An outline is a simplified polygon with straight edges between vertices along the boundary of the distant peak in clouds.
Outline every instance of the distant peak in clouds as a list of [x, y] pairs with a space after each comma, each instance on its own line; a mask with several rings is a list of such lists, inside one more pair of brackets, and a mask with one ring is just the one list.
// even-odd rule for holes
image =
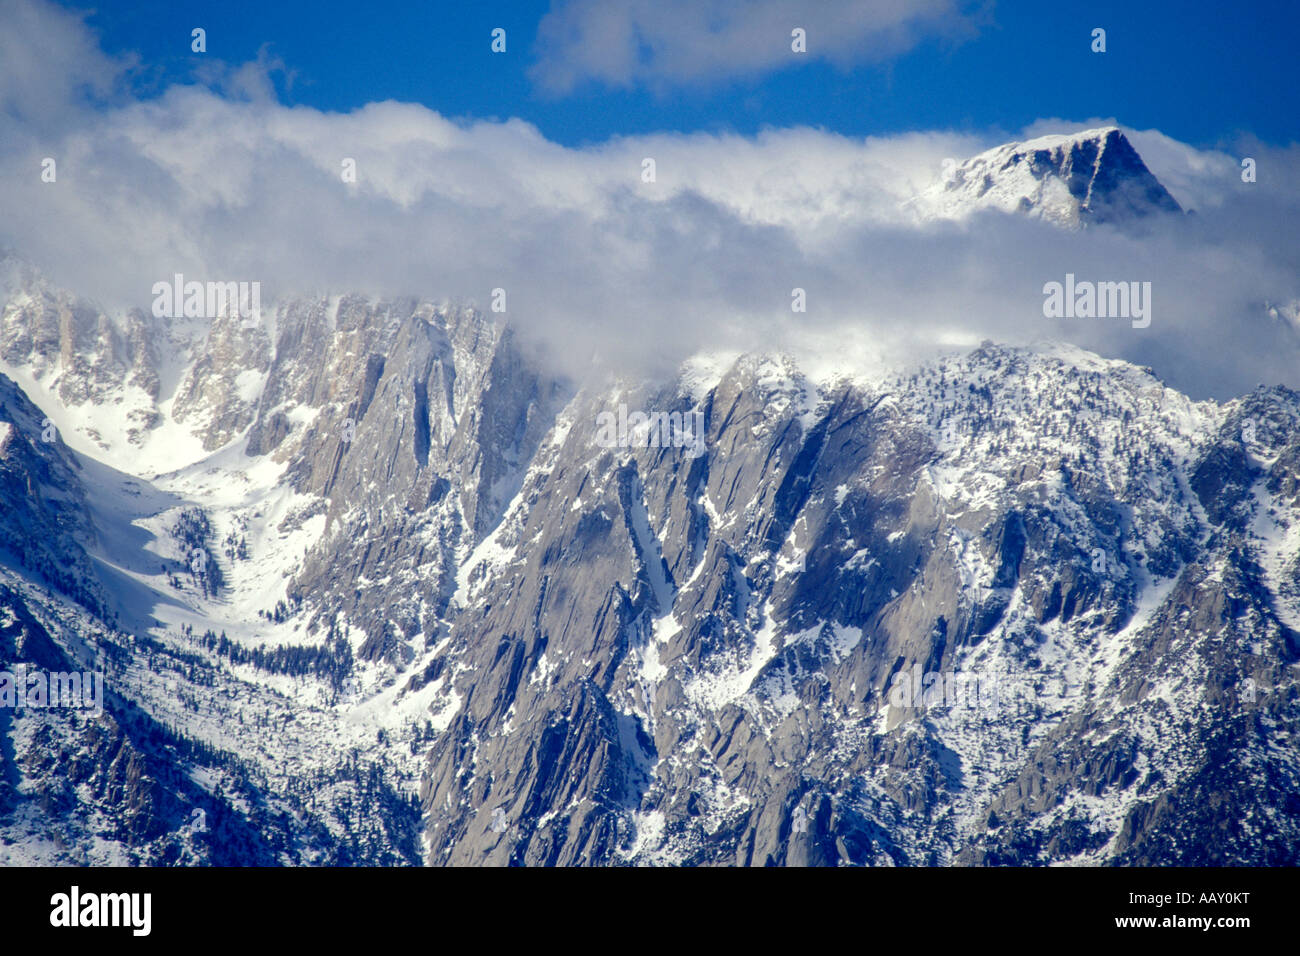
[[977, 211], [989, 209], [1021, 213], [1071, 227], [1128, 223], [1155, 213], [1182, 212], [1180, 205], [1149, 169], [1120, 128], [1111, 126], [1066, 134], [1048, 135], [998, 146], [962, 162], [946, 162], [943, 178], [919, 197], [913, 205], [923, 218], [962, 218]]

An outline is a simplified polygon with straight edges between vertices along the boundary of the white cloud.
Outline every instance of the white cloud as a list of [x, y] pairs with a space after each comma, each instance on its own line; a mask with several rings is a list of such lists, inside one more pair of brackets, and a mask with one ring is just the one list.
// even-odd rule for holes
[[[588, 80], [614, 87], [710, 82], [752, 77], [765, 71], [792, 66], [808, 58], [825, 59], [841, 67], [880, 60], [906, 51], [925, 36], [964, 37], [974, 34], [973, 4], [959, 0], [819, 0], [815, 4], [790, 0], [628, 0], [616, 4], [600, 0], [559, 0], [539, 24], [534, 78], [548, 91], [564, 93]], [[792, 50], [792, 30], [804, 29], [807, 53], [799, 54]]]
[[111, 96], [129, 62], [106, 57], [85, 25], [83, 17], [39, 0], [6, 0], [0, 8], [0, 115], [17, 120], [36, 133], [52, 130], [74, 118], [88, 104]]
[[[1200, 216], [1169, 223], [1142, 241], [1103, 229], [1070, 234], [1037, 222], [995, 215], [918, 227], [899, 211], [899, 203], [940, 174], [942, 158], [968, 155], [998, 142], [1002, 133], [976, 137], [939, 132], [860, 140], [808, 129], [769, 130], [756, 136], [659, 134], [573, 150], [549, 141], [527, 122], [453, 122], [422, 106], [385, 101], [340, 115], [276, 103], [245, 66], [237, 69], [239, 95], [199, 86], [174, 87], [156, 99], [85, 110], [73, 86], [62, 87], [71, 124], [57, 134], [21, 110], [0, 117], [0, 237], [64, 285], [114, 307], [149, 306], [152, 284], [180, 271], [193, 278], [262, 281], [264, 296], [325, 290], [462, 299], [486, 305], [493, 287], [507, 289], [510, 320], [557, 361], [670, 366], [697, 349], [785, 348], [855, 361], [912, 357], [946, 342], [1059, 338], [1154, 366], [1174, 384], [1200, 394], [1228, 394], [1264, 381], [1296, 382], [1295, 331], [1265, 318], [1262, 303], [1300, 300], [1300, 249], [1292, 238], [1300, 207], [1300, 150], [1258, 147], [1259, 183], [1241, 184], [1231, 155], [1195, 150], [1150, 130], [1134, 136], [1181, 201], [1195, 194]], [[1154, 318], [1147, 331], [1112, 321], [1055, 322], [1042, 318], [1042, 286], [1069, 273], [1088, 278], [1153, 281]], [[40, 158], [58, 157], [58, 183], [40, 182]], [[346, 185], [339, 174], [344, 157], [356, 159], [359, 182]], [[808, 312], [791, 313], [791, 288], [807, 290]], [[640, 180], [644, 157], [656, 159], [657, 182]], [[4, 7], [0, 35], [23, 27]], [[84, 53], [86, 37], [74, 30], [62, 41]]]

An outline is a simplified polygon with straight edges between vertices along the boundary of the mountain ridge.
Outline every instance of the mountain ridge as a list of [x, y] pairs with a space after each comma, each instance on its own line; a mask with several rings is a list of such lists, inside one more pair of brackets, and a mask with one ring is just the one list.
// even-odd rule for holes
[[[0, 665], [101, 667], [110, 679], [107, 723], [45, 711], [1, 712], [0, 860], [179, 863], [931, 865], [1294, 864], [1300, 840], [1300, 768], [1293, 741], [1300, 709], [1300, 394], [1264, 387], [1227, 402], [1193, 401], [1143, 368], [1064, 344], [980, 347], [866, 377], [811, 377], [785, 354], [697, 355], [670, 378], [573, 382], [540, 366], [509, 326], [466, 306], [353, 295], [297, 297], [272, 304], [260, 328], [160, 322], [138, 310], [115, 317], [30, 273], [9, 272], [0, 334], [0, 483], [14, 502], [0, 526]], [[1006, 196], [1087, 169], [1075, 224], [1111, 222], [1151, 188], [1108, 130], [993, 149], [967, 171], [1009, 163]], [[94, 754], [69, 791], [48, 753]], [[613, 408], [648, 414], [612, 442], [599, 423]], [[186, 829], [195, 808], [219, 820], [226, 846]], [[1000, 693], [987, 708], [951, 696], [970, 678]], [[649, 422], [700, 422], [690, 444]], [[1110, 170], [1131, 174], [1134, 191], [1107, 184]]]

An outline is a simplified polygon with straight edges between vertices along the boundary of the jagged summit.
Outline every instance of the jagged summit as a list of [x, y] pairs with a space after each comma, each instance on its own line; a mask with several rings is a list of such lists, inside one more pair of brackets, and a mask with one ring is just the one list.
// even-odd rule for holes
[[1062, 135], [1048, 135], [1021, 142], [1004, 144], [947, 168], [942, 179], [920, 196], [914, 205], [923, 218], [962, 218], [979, 210], [990, 209], [1027, 214], [1073, 228], [1102, 223], [1126, 223], [1158, 212], [1182, 212], [1180, 205], [1150, 171], [1120, 128], [1111, 126]]

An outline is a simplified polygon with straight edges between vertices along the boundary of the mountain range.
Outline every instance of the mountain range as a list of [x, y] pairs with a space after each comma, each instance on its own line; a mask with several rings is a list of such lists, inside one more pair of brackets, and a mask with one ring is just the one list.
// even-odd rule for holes
[[[511, 326], [462, 303], [340, 295], [286, 297], [249, 329], [238, 317], [159, 319], [142, 309], [110, 314], [11, 254], [0, 276], [0, 670], [102, 671], [108, 688], [102, 714], [38, 707], [0, 708], [0, 862], [123, 864], [632, 865], [1295, 865], [1300, 844], [1300, 672], [1300, 393], [1270, 386], [1225, 402], [1192, 400], [1145, 369], [1061, 343], [1018, 348], [992, 343], [882, 373], [812, 377], [789, 355], [698, 354], [667, 379], [575, 381], [539, 363]], [[1118, 227], [1182, 210], [1118, 129], [1010, 143], [953, 166], [911, 206], [922, 219], [1027, 214], [1066, 228]], [[621, 409], [644, 413], [641, 427], [603, 441], [596, 423]], [[701, 421], [704, 453], [654, 424]]]

